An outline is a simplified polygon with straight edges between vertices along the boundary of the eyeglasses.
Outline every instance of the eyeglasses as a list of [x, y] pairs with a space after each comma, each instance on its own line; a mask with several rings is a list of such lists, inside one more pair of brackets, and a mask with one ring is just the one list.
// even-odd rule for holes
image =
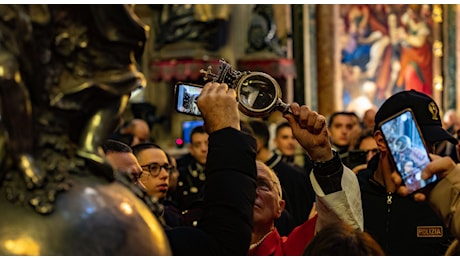
[[162, 168], [165, 169], [170, 175], [175, 169], [175, 167], [171, 165], [168, 164], [160, 165], [157, 163], [153, 163], [146, 165], [140, 167], [145, 171], [148, 171], [150, 176], [153, 177], [157, 177], [160, 173]]

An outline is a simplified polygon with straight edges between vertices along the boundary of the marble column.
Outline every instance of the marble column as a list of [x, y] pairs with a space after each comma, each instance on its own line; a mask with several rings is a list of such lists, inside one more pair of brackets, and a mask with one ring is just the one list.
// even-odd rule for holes
[[338, 5], [320, 4], [316, 6], [316, 14], [317, 26], [316, 30], [317, 66], [317, 80], [318, 108], [318, 112], [326, 116], [338, 110], [342, 109], [342, 95], [341, 86], [339, 81], [340, 77], [340, 73], [339, 69], [340, 63], [340, 53], [337, 52], [335, 44], [336, 34], [336, 21], [335, 17], [338, 17]]

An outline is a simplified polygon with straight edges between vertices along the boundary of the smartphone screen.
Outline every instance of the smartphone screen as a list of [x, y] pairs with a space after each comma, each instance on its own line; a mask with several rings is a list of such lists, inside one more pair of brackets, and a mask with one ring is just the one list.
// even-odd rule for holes
[[201, 113], [197, 106], [196, 101], [201, 92], [202, 88], [201, 86], [192, 84], [179, 82], [175, 86], [175, 107], [177, 112], [188, 114], [188, 115], [201, 116]]
[[418, 126], [414, 118], [412, 110], [406, 109], [381, 123], [380, 128], [381, 130], [397, 170], [401, 176], [405, 185], [411, 193], [423, 188], [427, 185], [436, 181], [438, 176], [434, 175], [431, 179], [423, 180], [421, 176], [422, 171], [430, 161], [427, 149]]

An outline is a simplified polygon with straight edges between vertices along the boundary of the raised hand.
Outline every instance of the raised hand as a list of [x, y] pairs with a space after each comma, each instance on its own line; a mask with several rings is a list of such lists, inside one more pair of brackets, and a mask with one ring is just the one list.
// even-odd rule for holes
[[240, 118], [236, 96], [234, 89], [227, 87], [229, 86], [225, 83], [208, 82], [204, 87], [200, 95], [197, 100], [197, 104], [202, 114], [204, 121], [204, 127], [209, 134], [218, 130], [228, 127], [232, 127], [240, 131]]
[[333, 158], [333, 154], [331, 149], [331, 145], [328, 134], [326, 120], [324, 116], [312, 110], [306, 105], [299, 106], [299, 104], [294, 102], [290, 107], [292, 113], [286, 113], [284, 116], [290, 124], [294, 135], [303, 148], [304, 148], [312, 160], [317, 161], [327, 161]]

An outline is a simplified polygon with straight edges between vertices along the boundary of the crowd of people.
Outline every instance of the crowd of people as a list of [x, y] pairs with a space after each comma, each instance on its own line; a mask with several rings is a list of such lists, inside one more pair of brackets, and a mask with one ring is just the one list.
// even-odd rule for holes
[[[444, 140], [456, 146], [456, 139], [444, 129], [440, 117], [432, 117], [427, 108], [435, 103], [429, 96], [413, 90], [396, 93], [377, 110], [368, 113], [376, 117], [366, 123], [352, 112], [339, 111], [326, 118], [304, 105], [291, 104], [291, 112], [283, 115], [285, 120], [277, 125], [274, 139], [270, 138], [269, 123], [263, 119], [252, 118], [245, 122], [240, 119], [236, 101], [230, 97], [233, 91], [224, 84], [207, 83], [197, 104], [203, 115], [204, 125], [196, 127], [191, 133], [188, 154], [175, 158], [153, 142], [148, 140], [134, 145], [123, 141], [137, 138], [118, 138], [115, 134], [105, 143], [120, 146], [117, 151], [125, 155], [113, 160], [114, 149], [104, 148], [105, 157], [118, 171], [127, 175], [142, 192], [139, 197], [154, 204], [152, 210], [163, 225], [174, 255], [386, 255], [443, 255], [460, 232], [456, 230], [456, 220], [451, 218], [456, 199], [449, 194], [450, 204], [438, 199], [446, 192], [435, 188], [432, 193], [436, 197], [428, 196], [428, 190], [418, 190], [415, 196], [407, 196], [407, 188], [396, 173], [397, 166], [393, 164], [379, 126], [380, 122], [406, 108], [412, 108], [429, 148]], [[445, 181], [454, 179], [452, 172], [460, 170], [450, 156], [437, 156], [430, 150], [433, 161], [428, 174], [424, 168], [423, 175], [436, 173], [449, 178], [436, 185], [449, 185], [449, 189], [456, 189], [455, 183]], [[359, 150], [364, 157], [360, 165], [354, 165], [350, 155]], [[304, 165], [296, 164], [293, 157], [300, 146], [303, 153]], [[443, 171], [433, 171], [432, 167], [439, 167]], [[427, 197], [430, 203], [424, 201]]]
[[[277, 256], [308, 255], [455, 255], [460, 235], [460, 175], [458, 129], [455, 120], [447, 117], [442, 121], [441, 110], [429, 95], [413, 90], [402, 90], [385, 99], [378, 109], [371, 108], [363, 113], [363, 119], [351, 111], [338, 111], [330, 115], [322, 115], [308, 106], [293, 102], [283, 113], [283, 122], [277, 125], [272, 139], [266, 119], [254, 118], [242, 121], [235, 91], [225, 83], [207, 82], [195, 103], [203, 118], [204, 124], [191, 130], [189, 154], [177, 159], [152, 140], [148, 123], [138, 118], [126, 122], [113, 132], [109, 125], [116, 125], [131, 92], [145, 81], [130, 62], [142, 53], [145, 40], [145, 27], [137, 23], [128, 6], [111, 6], [114, 17], [131, 17], [126, 27], [118, 27], [97, 5], [85, 10], [95, 16], [102, 32], [111, 32], [101, 38], [117, 47], [113, 59], [86, 59], [88, 54], [99, 58], [109, 56], [97, 42], [99, 34], [67, 41], [68, 32], [93, 30], [78, 26], [87, 16], [74, 16], [67, 7], [57, 5], [47, 8], [33, 6], [29, 9], [4, 7], [3, 25], [20, 35], [13, 37], [8, 29], [2, 42], [9, 51], [17, 47], [22, 53], [49, 42], [49, 36], [36, 46], [30, 45], [36, 35], [56, 36], [55, 46], [37, 55], [36, 65], [59, 60], [56, 67], [43, 69], [47, 76], [36, 82], [45, 83], [40, 89], [47, 90], [51, 83], [68, 88], [66, 79], [76, 75], [79, 88], [99, 87], [86, 96], [79, 92], [54, 91], [41, 103], [32, 77], [23, 82], [32, 85], [25, 89], [15, 60], [5, 52], [5, 64], [10, 63], [3, 78], [3, 93], [14, 93], [9, 86], [20, 90], [10, 99], [2, 99], [5, 145], [10, 154], [3, 163], [12, 165], [2, 177], [7, 199], [1, 201], [6, 213], [2, 224], [3, 242], [0, 252], [4, 254], [85, 254], [202, 256], [206, 255]], [[396, 165], [389, 149], [403, 140], [385, 138], [380, 123], [408, 108], [412, 110], [422, 134], [431, 160], [427, 166], [415, 172], [413, 164]], [[99, 99], [110, 99], [106, 104], [90, 108], [86, 107], [96, 95], [119, 84], [128, 86], [117, 95], [111, 92]], [[410, 172], [421, 181], [436, 176], [437, 181], [413, 192], [403, 173]], [[81, 61], [91, 61], [100, 66], [95, 83], [87, 84], [93, 76], [82, 68]], [[29, 107], [34, 104], [36, 121], [14, 125], [13, 120], [30, 119]], [[36, 162], [30, 155], [32, 144], [37, 144], [43, 152]], [[57, 173], [45, 178], [38, 165]], [[35, 207], [34, 215], [23, 214], [25, 205]], [[407, 60], [401, 59], [402, 70], [411, 70]], [[39, 125], [40, 135], [34, 135], [30, 125]], [[23, 46], [6, 40], [28, 39]], [[68, 195], [57, 201], [56, 195], [66, 190]], [[56, 222], [51, 217], [53, 210], [60, 211]], [[19, 232], [19, 224], [29, 231], [25, 236]], [[72, 129], [80, 120], [85, 121], [81, 129]], [[52, 112], [61, 113], [57, 120], [50, 120]], [[115, 67], [129, 68], [127, 72], [110, 70]], [[21, 35], [33, 26], [37, 32]], [[301, 150], [301, 163], [293, 159], [297, 154]], [[66, 22], [66, 18], [78, 18], [77, 23]], [[75, 56], [74, 62], [58, 56]], [[60, 34], [48, 33], [49, 28], [57, 29]], [[49, 235], [52, 228], [63, 232]], [[415, 18], [408, 13], [408, 22]], [[86, 52], [72, 53], [74, 49]], [[70, 74], [59, 75], [62, 70]]]

